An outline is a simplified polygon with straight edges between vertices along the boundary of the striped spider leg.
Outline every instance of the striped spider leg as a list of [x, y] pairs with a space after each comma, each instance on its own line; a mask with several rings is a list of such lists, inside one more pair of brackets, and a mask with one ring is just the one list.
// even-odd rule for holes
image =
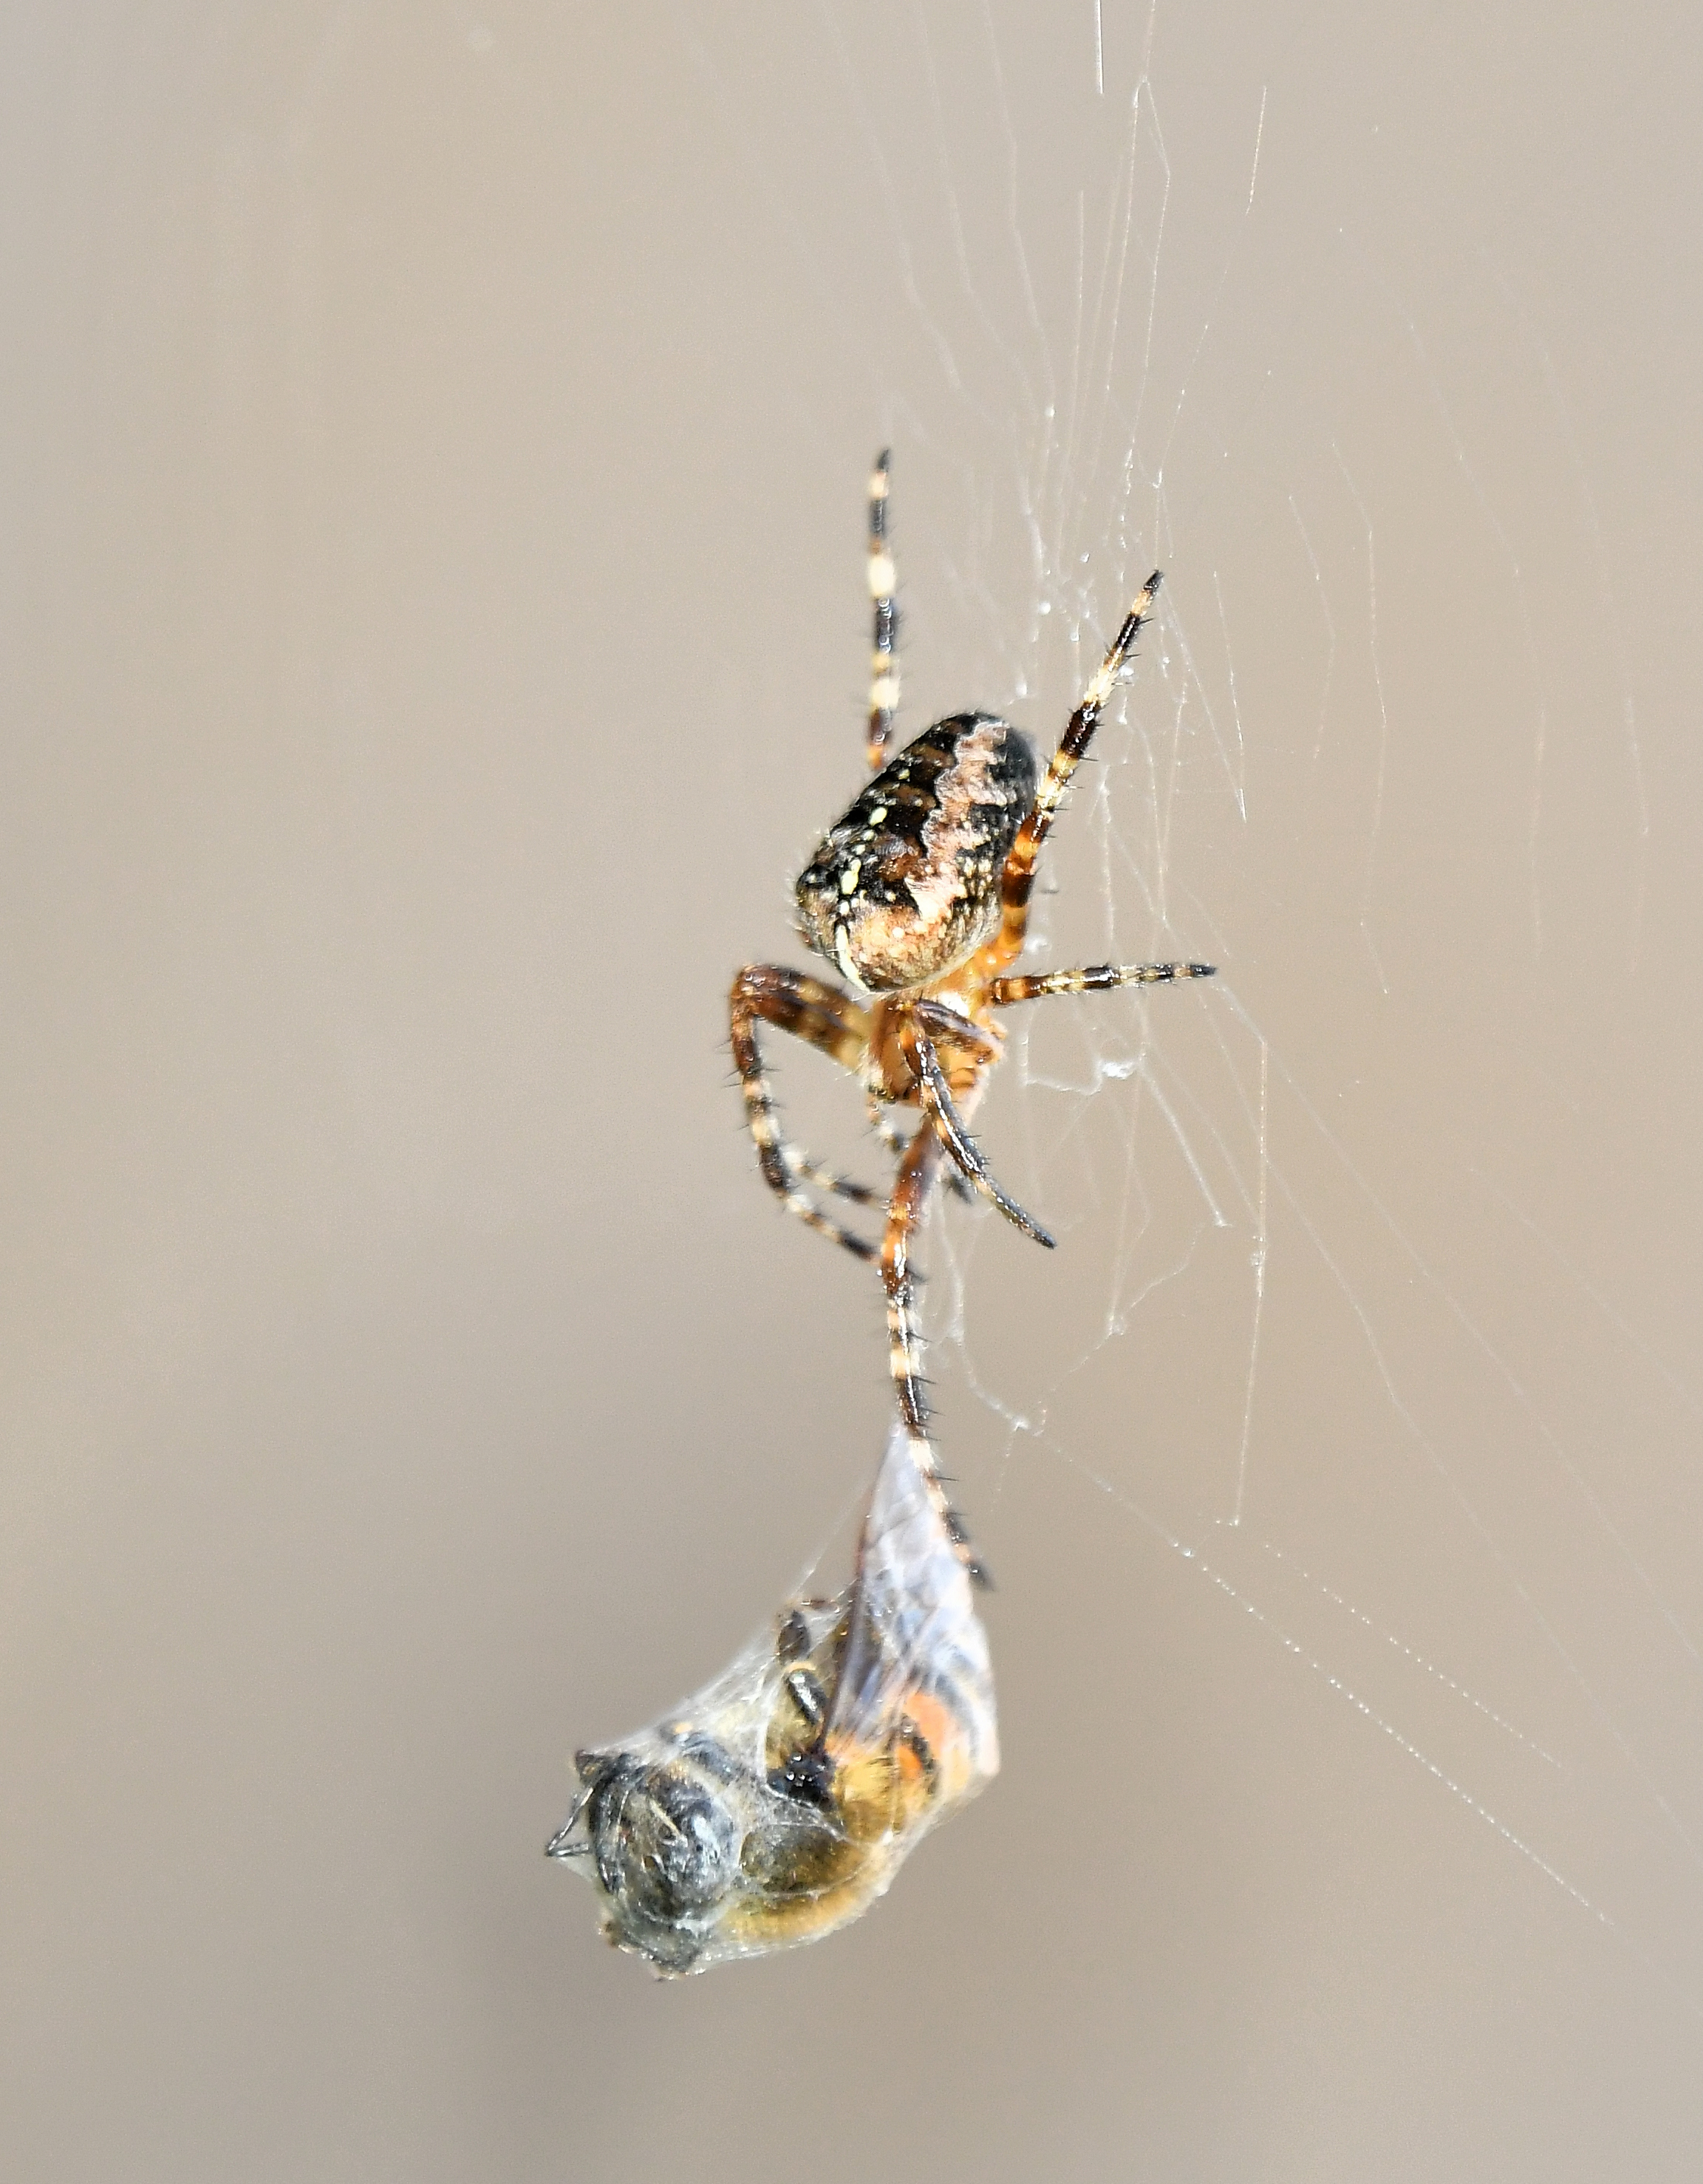
[[[763, 1176], [789, 1210], [812, 1228], [867, 1262], [877, 1257], [877, 1247], [817, 1207], [805, 1185], [864, 1206], [881, 1204], [879, 1194], [815, 1162], [785, 1139], [756, 1043], [755, 1024], [764, 1021], [819, 1048], [855, 1074], [860, 1072], [868, 1040], [868, 1013], [838, 989], [817, 979], [775, 966], [752, 966], [739, 972], [731, 994], [732, 1046]], [[883, 449], [875, 460], [868, 485], [866, 567], [872, 614], [872, 641], [865, 751], [872, 771], [882, 766], [899, 703], [897, 577], [887, 537], [890, 451]], [[871, 1089], [868, 1101], [871, 1125], [896, 1161], [907, 1142], [886, 1117], [879, 1093]]]
[[863, 1075], [869, 1045], [870, 1013], [838, 988], [808, 974], [776, 965], [753, 965], [738, 972], [730, 997], [731, 1046], [763, 1178], [787, 1208], [815, 1231], [867, 1262], [877, 1258], [877, 1247], [819, 1208], [806, 1185], [864, 1205], [880, 1204], [879, 1195], [810, 1161], [784, 1136], [759, 1046], [755, 1028], [760, 1021], [800, 1039], [826, 1054], [854, 1075]]
[[895, 565], [888, 545], [887, 521], [890, 451], [883, 450], [876, 460], [869, 484], [867, 566], [868, 585], [872, 604], [873, 629], [866, 750], [871, 770], [877, 770], [883, 761], [899, 702], [899, 671], [897, 657], [898, 620]]

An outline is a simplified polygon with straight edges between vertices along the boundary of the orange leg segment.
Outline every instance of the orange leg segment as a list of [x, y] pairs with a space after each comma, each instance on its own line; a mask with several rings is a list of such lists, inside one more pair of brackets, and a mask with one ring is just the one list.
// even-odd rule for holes
[[861, 1259], [873, 1261], [877, 1247], [821, 1211], [803, 1187], [806, 1183], [864, 1204], [881, 1204], [880, 1195], [813, 1163], [785, 1138], [762, 1060], [756, 1029], [760, 1022], [787, 1032], [826, 1054], [854, 1074], [860, 1073], [868, 1050], [869, 1021], [866, 1012], [838, 989], [814, 978], [776, 966], [748, 966], [736, 976], [730, 996], [731, 1044], [762, 1175], [788, 1210], [810, 1227]]

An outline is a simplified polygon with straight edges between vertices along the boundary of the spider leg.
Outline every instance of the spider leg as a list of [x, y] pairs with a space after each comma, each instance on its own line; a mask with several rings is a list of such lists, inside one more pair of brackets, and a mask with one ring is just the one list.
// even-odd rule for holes
[[801, 1185], [807, 1181], [862, 1203], [880, 1204], [879, 1195], [811, 1162], [785, 1139], [761, 1057], [756, 1028], [760, 1021], [799, 1037], [857, 1074], [867, 1051], [868, 1019], [865, 1012], [837, 989], [810, 976], [776, 966], [748, 966], [735, 977], [730, 997], [731, 1042], [763, 1178], [791, 1212], [814, 1229], [866, 1262], [877, 1256], [877, 1245], [844, 1228], [815, 1205]]
[[880, 1190], [861, 1184], [803, 1156], [789, 1146], [787, 1153], [797, 1180], [863, 1206], [884, 1206], [885, 1200]]
[[887, 520], [890, 451], [883, 450], [877, 457], [869, 485], [867, 571], [873, 617], [871, 668], [867, 728], [867, 756], [872, 771], [882, 766], [899, 697], [899, 671], [896, 653], [899, 619], [895, 598], [896, 568], [888, 544]]
[[1092, 740], [1103, 709], [1116, 683], [1161, 582], [1161, 572], [1155, 571], [1138, 594], [1069, 722], [1036, 794], [1035, 800], [1007, 855], [1001, 878], [1001, 932], [983, 953], [988, 967], [995, 970], [1016, 961], [1024, 945], [1037, 858], [1071, 777]]
[[[925, 998], [910, 1004], [910, 1017], [928, 1033], [938, 1049], [943, 1045], [949, 1054], [953, 1049], [971, 1050], [979, 1067], [990, 1067], [1000, 1058], [1000, 1042], [984, 1029], [966, 1020], [958, 1011], [932, 999]], [[968, 1175], [954, 1165], [943, 1178], [944, 1186], [960, 1202], [971, 1202], [977, 1195], [977, 1187]]]
[[907, 1022], [901, 1032], [904, 1051], [916, 1074], [924, 1110], [933, 1132], [958, 1170], [1019, 1229], [1047, 1248], [1055, 1248], [1055, 1240], [1005, 1193], [994, 1178], [958, 1112], [944, 1071], [928, 1034], [914, 1022]]
[[1136, 984], [1202, 978], [1215, 975], [1216, 966], [1174, 962], [1122, 966], [1100, 965], [1039, 974], [996, 978], [989, 985], [986, 999], [992, 1006], [1001, 1006], [1060, 994], [1077, 994]]
[[[902, 1158], [911, 1143], [911, 1138], [898, 1128], [880, 1101], [871, 1094], [867, 1101], [869, 1124], [873, 1133], [896, 1158]], [[946, 1187], [960, 1200], [968, 1201], [975, 1196], [973, 1187], [965, 1177], [954, 1169], [943, 1178]]]
[[909, 1149], [910, 1139], [893, 1121], [885, 1105], [871, 1092], [866, 1099], [866, 1112], [871, 1129], [886, 1148], [897, 1158], [901, 1158]]
[[891, 1200], [881, 1255], [889, 1339], [889, 1361], [901, 1421], [910, 1439], [913, 1457], [949, 1538], [972, 1581], [984, 1586], [992, 1584], [985, 1567], [973, 1552], [963, 1518], [950, 1502], [928, 1433], [928, 1414], [921, 1372], [921, 1338], [916, 1311], [916, 1290], [920, 1279], [912, 1264], [912, 1241], [926, 1212], [929, 1190], [938, 1165], [939, 1145], [932, 1128], [919, 1128], [905, 1149]]
[[1000, 1059], [1004, 1034], [998, 1034], [977, 1024], [946, 1003], [926, 996], [910, 1002], [907, 1012], [911, 1022], [926, 1032], [938, 1050], [971, 1055], [977, 1071], [986, 1071]]
[[[881, 1252], [889, 1342], [889, 1363], [901, 1419], [914, 1441], [927, 1442], [928, 1420], [921, 1368], [921, 1337], [916, 1314], [916, 1278], [911, 1262], [912, 1232], [921, 1224], [938, 1157], [938, 1146], [932, 1130], [921, 1128], [915, 1134], [902, 1159], [891, 1198]], [[931, 1453], [924, 1471], [932, 1479], [938, 1477]]]

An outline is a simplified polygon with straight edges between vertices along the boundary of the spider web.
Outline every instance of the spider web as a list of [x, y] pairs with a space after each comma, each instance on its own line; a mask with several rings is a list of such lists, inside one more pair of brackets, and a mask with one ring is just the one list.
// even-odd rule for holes
[[[1703, 1996], [1696, 1235], [1697, 659], [1693, 127], [1678, 13], [1420, 9], [904, 0], [632, 10], [326, 0], [321, 6], [18, 10], [10, 553], [7, 620], [14, 1300], [5, 1524], [8, 1742], [8, 2174], [865, 2178], [876, 2165], [986, 2179], [1691, 2176]], [[1216, 981], [1014, 1010], [1012, 1049], [975, 1122], [999, 1177], [1060, 1237], [1048, 1255], [977, 1207], [945, 1205], [924, 1243], [940, 1451], [999, 1589], [986, 1602], [1005, 1771], [833, 1943], [659, 1993], [596, 1943], [590, 1905], [537, 1855], [570, 1795], [568, 1759], [700, 1685], [776, 1605], [836, 1498], [863, 1500], [891, 1414], [876, 1285], [771, 1203], [723, 1072], [728, 973], [787, 944], [787, 882], [856, 786], [868, 666], [860, 488], [890, 442], [908, 727], [987, 703], [1051, 744], [1135, 585], [1161, 564], [1164, 605], [1047, 849], [1032, 964], [1205, 956]], [[875, 1165], [843, 1073], [772, 1039], [787, 1116], [823, 1160]]]
[[[1578, 979], [1634, 978], [1645, 946], [1651, 821], [1641, 730], [1590, 474], [1541, 325], [1489, 247], [1440, 246], [1401, 213], [1293, 224], [1297, 147], [1271, 88], [1222, 56], [1210, 112], [1155, 59], [1157, 17], [1088, 9], [1051, 44], [976, 8], [883, 12], [877, 29], [826, 7], [775, 36], [806, 42], [862, 155], [856, 198], [887, 253], [893, 324], [862, 347], [882, 435], [893, 440], [908, 727], [971, 701], [1004, 709], [1048, 746], [1146, 568], [1167, 568], [1164, 609], [1052, 840], [1027, 966], [1205, 956], [1222, 967], [1214, 987], [1051, 1001], [1024, 1012], [977, 1128], [1004, 1182], [1061, 1236], [1046, 1262], [978, 1208], [937, 1223], [929, 1309], [944, 1446], [983, 1534], [1112, 1527], [1130, 1586], [1186, 1572], [1261, 1678], [1275, 1659], [1336, 1710], [1324, 1736], [1350, 1773], [1377, 1749], [1406, 1768], [1421, 1837], [1478, 1829], [1500, 1860], [1504, 1897], [1597, 1930], [1684, 2016], [1702, 2012], [1703, 1825], [1695, 1764], [1672, 1729], [1696, 1717], [1700, 1659], [1695, 1576], [1655, 1513], [1663, 1494], [1696, 1499], [1678, 1462], [1695, 1433], [1696, 1395], [1622, 1296], [1625, 1261], [1592, 1186], [1603, 1096], [1574, 1053]], [[773, 142], [749, 149], [757, 197], [780, 213]], [[821, 248], [802, 254], [826, 296]]]

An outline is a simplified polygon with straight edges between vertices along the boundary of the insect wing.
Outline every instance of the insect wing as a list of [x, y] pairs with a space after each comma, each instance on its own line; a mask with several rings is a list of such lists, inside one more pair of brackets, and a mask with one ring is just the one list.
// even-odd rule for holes
[[861, 1539], [843, 1662], [827, 1725], [828, 1746], [843, 1752], [884, 1747], [904, 1722], [926, 1739], [937, 1775], [931, 1819], [977, 1791], [998, 1771], [999, 1758], [994, 1692], [988, 1641], [967, 1570], [922, 1467], [923, 1450], [896, 1424], [882, 1462]]

